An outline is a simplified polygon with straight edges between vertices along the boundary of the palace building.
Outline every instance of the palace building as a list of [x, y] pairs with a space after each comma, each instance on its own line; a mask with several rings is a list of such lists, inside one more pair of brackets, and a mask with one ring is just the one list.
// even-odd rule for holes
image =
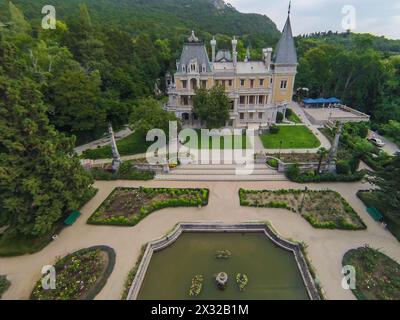
[[194, 126], [199, 125], [199, 121], [193, 111], [193, 97], [197, 88], [201, 87], [209, 89], [216, 85], [222, 85], [231, 101], [230, 119], [226, 126], [238, 128], [259, 128], [268, 127], [275, 123], [278, 111], [284, 113], [289, 106], [292, 99], [295, 79], [298, 64], [296, 50], [291, 27], [290, 17], [289, 15], [275, 51], [271, 48], [262, 49], [262, 61], [251, 61], [249, 50], [244, 61], [238, 61], [237, 38], [232, 39], [232, 51], [225, 49], [217, 51], [217, 41], [213, 38], [210, 43], [212, 55], [210, 60], [204, 43], [196, 37], [194, 31], [185, 43], [181, 56], [177, 63], [177, 70], [173, 77], [169, 73], [166, 76], [169, 100], [165, 106], [166, 110], [174, 112], [185, 124]]

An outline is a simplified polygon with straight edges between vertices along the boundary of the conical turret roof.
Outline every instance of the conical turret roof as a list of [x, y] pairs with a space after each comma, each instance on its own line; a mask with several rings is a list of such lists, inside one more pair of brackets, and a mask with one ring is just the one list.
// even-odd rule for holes
[[274, 62], [277, 64], [298, 64], [296, 49], [291, 26], [290, 16], [288, 16], [287, 20], [280, 39], [277, 45], [274, 57]]

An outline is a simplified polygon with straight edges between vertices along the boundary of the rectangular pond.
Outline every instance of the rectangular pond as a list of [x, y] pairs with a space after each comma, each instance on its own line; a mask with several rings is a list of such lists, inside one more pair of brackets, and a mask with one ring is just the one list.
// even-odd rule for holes
[[[183, 232], [177, 240], [169, 247], [153, 254], [137, 299], [148, 300], [183, 300], [194, 299], [217, 300], [308, 300], [309, 297], [293, 253], [277, 246], [263, 233], [223, 233], [213, 232], [207, 233]], [[197, 275], [202, 275], [204, 279], [201, 293], [195, 297], [188, 296], [192, 280]], [[216, 287], [215, 276], [220, 272], [224, 272], [229, 276], [227, 288], [223, 291]], [[240, 291], [235, 278], [238, 273], [248, 275], [248, 283], [244, 291]], [[216, 253], [222, 250], [229, 250], [232, 255], [227, 259], [216, 259]]]

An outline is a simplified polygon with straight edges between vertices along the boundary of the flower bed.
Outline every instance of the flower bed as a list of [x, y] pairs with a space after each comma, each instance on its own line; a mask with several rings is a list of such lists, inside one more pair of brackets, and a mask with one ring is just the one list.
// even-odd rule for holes
[[189, 290], [189, 296], [196, 296], [200, 295], [202, 288], [204, 279], [203, 275], [196, 275], [192, 280], [190, 289]]
[[240, 291], [244, 291], [246, 286], [247, 286], [248, 282], [248, 276], [245, 274], [238, 273], [236, 276], [236, 281], [238, 285]]
[[7, 291], [11, 284], [10, 281], [8, 281], [7, 277], [3, 275], [0, 275], [0, 300], [2, 296], [2, 295]]
[[342, 262], [343, 266], [349, 265], [354, 267], [356, 271], [356, 289], [352, 290], [356, 297], [360, 300], [400, 300], [400, 265], [395, 261], [378, 251], [368, 247], [363, 247], [358, 249], [350, 250], [345, 254]]
[[220, 250], [216, 252], [215, 257], [220, 260], [227, 259], [229, 259], [232, 255], [231, 251], [227, 250]]
[[286, 209], [301, 214], [314, 228], [329, 229], [358, 230], [365, 230], [366, 226], [359, 216], [343, 197], [338, 193], [333, 191], [293, 190], [281, 190], [275, 191], [267, 190], [257, 191], [240, 189], [239, 194], [241, 206], [245, 206]]
[[31, 295], [31, 299], [36, 300], [92, 300], [101, 290], [104, 286], [115, 265], [115, 253], [113, 249], [103, 246], [98, 246], [78, 251], [67, 256], [58, 261], [54, 266], [56, 270], [56, 290], [43, 290], [41, 280], [38, 281]]
[[116, 188], [97, 210], [88, 220], [88, 224], [103, 225], [134, 226], [147, 216], [153, 212], [164, 208], [173, 207], [195, 207], [207, 205], [209, 193], [208, 189], [177, 189], [155, 188]]

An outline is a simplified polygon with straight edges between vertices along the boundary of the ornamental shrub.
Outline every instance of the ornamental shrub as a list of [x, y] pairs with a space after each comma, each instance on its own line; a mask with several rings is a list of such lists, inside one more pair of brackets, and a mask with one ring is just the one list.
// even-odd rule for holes
[[337, 174], [343, 174], [345, 175], [350, 173], [351, 171], [351, 167], [349, 161], [343, 160], [341, 160], [336, 163], [336, 170]]
[[273, 134], [278, 134], [280, 130], [280, 127], [276, 125], [272, 125], [269, 130], [270, 133]]

